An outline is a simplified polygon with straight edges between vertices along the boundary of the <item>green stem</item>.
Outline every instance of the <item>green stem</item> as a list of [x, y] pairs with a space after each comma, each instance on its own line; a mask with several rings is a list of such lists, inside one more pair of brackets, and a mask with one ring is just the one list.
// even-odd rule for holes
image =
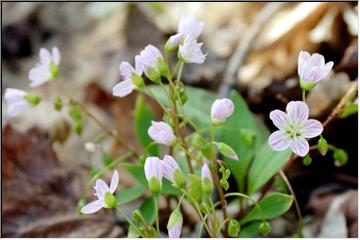
[[302, 98], [303, 102], [306, 102], [306, 91], [304, 90], [302, 90]]
[[156, 228], [159, 235], [160, 236], [159, 220], [159, 216], [158, 209], [159, 211], [158, 206], [158, 201], [159, 203], [158, 198], [158, 196], [155, 196], [155, 211], [156, 215], [155, 216], [156, 224]]
[[299, 204], [298, 203], [295, 193], [293, 190], [291, 185], [285, 174], [281, 169], [280, 171], [280, 175], [285, 183], [289, 191], [293, 197], [294, 199], [294, 203], [298, 217], [299, 221], [299, 231], [301, 236], [303, 235], [303, 231], [304, 225], [302, 216]]
[[125, 212], [118, 206], [116, 206], [116, 209], [126, 220], [137, 232], [139, 235], [143, 237], [143, 236], [140, 231], [134, 223], [130, 220]]

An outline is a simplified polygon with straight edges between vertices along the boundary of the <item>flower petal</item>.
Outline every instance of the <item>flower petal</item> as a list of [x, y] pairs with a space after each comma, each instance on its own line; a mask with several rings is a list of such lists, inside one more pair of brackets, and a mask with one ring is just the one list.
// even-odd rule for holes
[[28, 77], [31, 82], [30, 86], [32, 87], [36, 87], [41, 85], [48, 81], [50, 77], [50, 72], [49, 68], [45, 65], [40, 65], [31, 69], [29, 73]]
[[60, 61], [61, 61], [61, 57], [59, 49], [57, 47], [53, 47], [52, 50], [52, 59], [55, 64], [55, 65], [59, 65]]
[[300, 123], [308, 119], [309, 114], [309, 110], [307, 104], [301, 101], [292, 101], [287, 104], [286, 111], [288, 115], [289, 119], [292, 123]]
[[318, 136], [322, 133], [323, 129], [322, 123], [318, 121], [319, 120], [309, 119], [304, 122], [302, 126], [303, 133], [303, 137], [308, 138], [312, 138]]
[[99, 199], [102, 199], [104, 197], [105, 193], [110, 191], [109, 187], [108, 186], [103, 180], [99, 179], [97, 179], [96, 182], [96, 194]]
[[123, 97], [128, 95], [135, 89], [133, 84], [131, 80], [124, 80], [115, 85], [112, 90], [112, 93], [114, 96]]
[[299, 138], [292, 139], [290, 147], [292, 151], [296, 154], [301, 157], [304, 157], [309, 151], [309, 145], [307, 141], [302, 137], [297, 137]]
[[290, 146], [291, 141], [290, 139], [283, 130], [280, 130], [276, 131], [270, 135], [268, 142], [271, 148], [276, 151], [282, 151], [286, 149]]
[[110, 186], [110, 192], [113, 193], [114, 193], [118, 185], [119, 181], [119, 175], [117, 170], [115, 170], [112, 176], [112, 178]]
[[16, 116], [20, 114], [24, 111], [28, 109], [30, 107], [28, 103], [24, 101], [20, 101], [22, 102], [15, 102], [8, 105], [7, 111], [7, 115], [12, 116]]
[[275, 110], [271, 112], [270, 113], [270, 118], [275, 126], [279, 128], [279, 129], [283, 129], [289, 121], [288, 118], [287, 114], [284, 112], [279, 110]]
[[325, 65], [322, 69], [321, 78], [324, 79], [330, 72], [334, 64], [335, 63], [331, 61], [326, 64]]
[[103, 207], [104, 207], [104, 205], [103, 201], [99, 200], [95, 200], [97, 201], [94, 201], [82, 207], [80, 211], [82, 212], [80, 213], [86, 214], [90, 214], [94, 213], [98, 211]]
[[308, 64], [308, 59], [310, 58], [310, 54], [308, 52], [304, 51], [300, 51], [298, 58], [298, 74], [302, 80], [304, 76], [304, 72]]
[[321, 79], [322, 81], [322, 68], [318, 66], [310, 66], [305, 70], [304, 74], [303, 79], [305, 82], [315, 83], [320, 81]]
[[51, 64], [50, 63], [52, 59], [52, 57], [50, 53], [47, 49], [43, 48], [41, 48], [39, 52], [40, 62], [40, 64], [45, 65]]
[[168, 230], [168, 234], [169, 238], [180, 238], [182, 226], [180, 223], [176, 223], [172, 228]]

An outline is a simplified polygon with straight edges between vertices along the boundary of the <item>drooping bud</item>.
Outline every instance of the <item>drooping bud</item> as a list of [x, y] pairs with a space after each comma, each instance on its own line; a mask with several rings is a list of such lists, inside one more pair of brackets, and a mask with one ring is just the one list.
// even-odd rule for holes
[[220, 142], [214, 142], [214, 143], [217, 147], [218, 151], [223, 155], [233, 160], [239, 160], [237, 155], [235, 151], [228, 145], [224, 143]]
[[228, 228], [228, 235], [232, 237], [237, 237], [240, 231], [240, 225], [239, 221], [235, 220], [236, 219], [232, 219], [229, 221]]
[[166, 178], [170, 181], [177, 187], [181, 188], [186, 186], [186, 179], [182, 171], [177, 163], [175, 159], [168, 155], [165, 155], [163, 162], [163, 173], [165, 178]]
[[172, 35], [167, 41], [165, 45], [165, 50], [168, 51], [173, 51], [177, 49], [180, 43], [183, 39], [183, 34], [181, 33], [177, 33], [179, 34]]
[[348, 154], [342, 149], [336, 149], [333, 154], [333, 157], [335, 161], [335, 165], [338, 167], [343, 166], [347, 163], [348, 159]]
[[183, 217], [181, 213], [178, 209], [175, 209], [171, 214], [169, 218], [169, 220], [167, 226], [169, 238], [179, 238], [181, 234], [181, 231], [183, 223]]
[[320, 137], [320, 139], [318, 141], [317, 145], [318, 149], [322, 156], [325, 156], [328, 150], [328, 144], [326, 139], [322, 137]]
[[225, 122], [226, 118], [227, 118], [233, 114], [234, 110], [234, 105], [232, 101], [229, 99], [225, 98], [223, 99], [219, 99], [215, 100], [211, 107], [211, 119], [213, 124], [215, 125], [219, 125]]
[[148, 132], [149, 136], [156, 142], [162, 144], [170, 146], [173, 146], [176, 142], [176, 138], [171, 127], [166, 123], [161, 121], [158, 122], [152, 121], [152, 125], [149, 127]]
[[154, 194], [156, 194], [160, 193], [162, 187], [163, 169], [162, 163], [160, 159], [156, 157], [148, 157], [145, 162], [144, 167], [145, 175], [148, 181], [149, 190]]
[[41, 97], [34, 95], [33, 95], [28, 94], [24, 96], [24, 99], [29, 103], [34, 106], [38, 105], [41, 101]]
[[213, 182], [211, 172], [207, 164], [204, 164], [202, 168], [201, 175], [201, 184], [203, 193], [210, 195], [213, 191]]
[[160, 77], [161, 73], [159, 68], [158, 70], [158, 59], [164, 60], [162, 59], [164, 59], [161, 53], [156, 47], [152, 45], [147, 45], [140, 53], [140, 54], [135, 57], [136, 67], [137, 69], [141, 69], [150, 80], [155, 82], [157, 83], [161, 81]]
[[310, 155], [308, 153], [303, 159], [303, 164], [306, 166], [310, 165], [312, 163], [312, 159]]

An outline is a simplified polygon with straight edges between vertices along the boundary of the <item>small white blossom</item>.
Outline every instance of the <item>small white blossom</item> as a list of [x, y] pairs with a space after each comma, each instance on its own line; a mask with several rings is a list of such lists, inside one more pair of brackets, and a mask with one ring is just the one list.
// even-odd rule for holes
[[31, 106], [24, 98], [27, 94], [26, 92], [18, 89], [8, 88], [7, 88], [5, 92], [5, 93], [4, 97], [8, 105], [7, 112], [8, 116], [16, 116], [20, 114], [31, 107]]
[[197, 43], [197, 41], [188, 36], [185, 40], [183, 44], [179, 46], [179, 58], [185, 62], [186, 63], [193, 63], [200, 64], [204, 63], [207, 54], [203, 54], [201, 50], [203, 43]]

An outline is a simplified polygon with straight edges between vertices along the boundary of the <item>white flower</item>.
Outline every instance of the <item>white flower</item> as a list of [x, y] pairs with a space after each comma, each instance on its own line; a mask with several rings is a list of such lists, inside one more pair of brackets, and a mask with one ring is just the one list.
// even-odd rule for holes
[[158, 70], [157, 62], [159, 58], [160, 59], [162, 60], [164, 59], [159, 49], [154, 46], [150, 44], [149, 43], [140, 53], [140, 54], [135, 57], [135, 61], [136, 69], [138, 69], [145, 73], [148, 77], [149, 75], [148, 68], [150, 67], [154, 69], [154, 70]]
[[132, 75], [135, 74], [138, 76], [142, 76], [142, 70], [139, 68], [135, 69], [127, 62], [122, 62], [119, 66], [120, 74], [123, 80], [114, 86], [112, 90], [114, 96], [123, 97], [129, 95], [133, 90], [137, 88], [133, 82], [132, 79]]
[[298, 59], [298, 75], [300, 76], [300, 80], [304, 81], [307, 84], [312, 83], [316, 83], [320, 81], [326, 77], [330, 72], [334, 64], [332, 61], [329, 62], [325, 64], [325, 60], [323, 56], [321, 54], [315, 53], [311, 55], [308, 52], [304, 51], [300, 51]]
[[179, 58], [185, 62], [186, 63], [193, 63], [200, 64], [204, 63], [207, 54], [203, 54], [201, 50], [203, 43], [197, 43], [197, 41], [188, 36], [185, 40], [183, 44], [179, 46]]
[[200, 35], [202, 32], [204, 27], [204, 23], [196, 20], [196, 19], [190, 16], [186, 17], [182, 17], [180, 20], [178, 27], [178, 33], [180, 33], [182, 34], [184, 38], [188, 36], [192, 39], [196, 40]]
[[111, 208], [115, 207], [116, 203], [116, 200], [113, 195], [118, 185], [119, 181], [119, 175], [117, 171], [116, 169], [113, 174], [110, 186], [110, 188], [103, 180], [99, 179], [96, 180], [95, 191], [96, 191], [94, 195], [99, 199], [88, 204], [81, 208], [81, 213], [86, 214], [90, 214], [94, 213], [98, 211], [102, 208]]
[[28, 76], [31, 82], [30, 86], [32, 87], [36, 87], [41, 85], [45, 83], [50, 80], [52, 80], [56, 78], [58, 74], [58, 66], [60, 62], [61, 58], [60, 53], [57, 47], [53, 47], [52, 49], [52, 53], [50, 55], [50, 53], [47, 49], [43, 48], [41, 48], [39, 52], [40, 62], [35, 67], [31, 69]]
[[26, 92], [18, 89], [8, 88], [7, 88], [5, 92], [5, 93], [4, 97], [8, 105], [7, 112], [8, 116], [16, 116], [20, 114], [24, 111], [30, 108], [32, 106], [24, 98], [27, 94]]
[[319, 121], [312, 119], [308, 119], [309, 115], [309, 111], [308, 107], [305, 102], [299, 101], [292, 101], [287, 104], [286, 113], [279, 110], [275, 110], [270, 113], [270, 118], [273, 122], [273, 123], [279, 130], [271, 134], [268, 141], [271, 148], [277, 151], [282, 151], [286, 149], [290, 146], [291, 150], [296, 154], [302, 157], [306, 155], [309, 151], [309, 145], [305, 138], [312, 138], [318, 136], [322, 133], [323, 129], [322, 125]]
[[227, 98], [222, 98], [224, 99], [218, 99], [214, 101], [211, 107], [211, 118], [213, 123], [220, 123], [225, 121], [226, 119], [227, 118], [233, 114], [234, 110], [234, 106], [233, 101]]

